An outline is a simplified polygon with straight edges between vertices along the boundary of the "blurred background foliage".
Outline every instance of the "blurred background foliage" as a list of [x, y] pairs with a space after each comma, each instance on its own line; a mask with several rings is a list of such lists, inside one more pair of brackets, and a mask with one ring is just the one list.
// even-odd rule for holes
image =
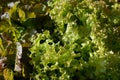
[[1, 0], [0, 3], [0, 79], [3, 80], [119, 80], [120, 78], [120, 61], [119, 63], [120, 57], [120, 18], [119, 20], [120, 14], [120, 5], [118, 0], [68, 0], [62, 1], [64, 0], [18, 0]]

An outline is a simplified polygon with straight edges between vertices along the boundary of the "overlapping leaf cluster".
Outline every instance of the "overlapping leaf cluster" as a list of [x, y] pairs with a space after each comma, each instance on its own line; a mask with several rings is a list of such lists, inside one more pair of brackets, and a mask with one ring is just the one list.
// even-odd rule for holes
[[[57, 80], [74, 80], [72, 79], [79, 80], [107, 80], [105, 79], [115, 80], [113, 79], [119, 80], [119, 64], [120, 66], [118, 59], [119, 61], [119, 26], [120, 28], [119, 21], [119, 3], [116, 1], [105, 0], [101, 1], [93, 0], [64, 0], [66, 1], [58, 0], [53, 0], [48, 2], [48, 4], [51, 8], [50, 12], [50, 16], [55, 22], [57, 26], [54, 31], [56, 33], [58, 41], [56, 43], [53, 36], [49, 34], [51, 36], [46, 38], [42, 38], [46, 33], [40, 34], [42, 33], [40, 33], [35, 41], [34, 40], [33, 47], [29, 50], [32, 52], [30, 56], [32, 59], [33, 57], [32, 63], [34, 66], [36, 73], [33, 73], [33, 77], [37, 80], [42, 79], [48, 80], [46, 79]], [[41, 41], [45, 41], [43, 42], [41, 44]]]
[[[117, 0], [73, 0], [45, 0], [47, 1], [41, 0], [21, 0], [14, 3], [14, 6], [7, 8], [6, 6], [9, 1], [5, 4], [0, 7], [1, 14], [4, 12], [5, 14], [1, 16], [0, 27], [0, 31], [1, 35], [0, 40], [0, 55], [3, 57], [7, 57], [7, 65], [3, 69], [3, 73], [4, 79], [25, 79], [30, 80], [28, 79], [39, 80], [120, 80], [120, 64], [119, 60], [120, 60], [119, 54], [120, 50], [120, 18], [119, 20], [120, 14], [120, 5]], [[23, 51], [22, 52], [22, 59], [20, 60], [21, 66], [22, 71], [18, 72], [14, 71], [14, 67], [16, 61], [15, 57], [17, 54], [17, 48], [16, 42], [19, 42], [22, 46]]]
[[[20, 79], [30, 79], [30, 72], [32, 72], [32, 67], [29, 63], [30, 59], [28, 55], [30, 54], [29, 50], [28, 50], [31, 45], [31, 42], [30, 37], [31, 37], [37, 33], [40, 32], [44, 31], [44, 29], [49, 29], [52, 27], [53, 23], [53, 22], [50, 18], [47, 12], [48, 8], [46, 2], [47, 1], [37, 0], [33, 0], [29, 1], [23, 0], [13, 2], [9, 1], [6, 1], [4, 4], [0, 3], [0, 19], [1, 17], [0, 22], [0, 57], [1, 63], [0, 61], [1, 80], [3, 76], [5, 80]], [[19, 56], [23, 58], [20, 59], [18, 58]], [[15, 66], [18, 66], [16, 69]], [[17, 44], [15, 43], [19, 43], [19, 45]], [[22, 46], [22, 48], [20, 47], [18, 46]], [[19, 71], [20, 69], [22, 71]], [[21, 53], [22, 50], [22, 55]], [[19, 70], [17, 70], [18, 68]], [[18, 54], [19, 53], [21, 54]], [[2, 74], [3, 72], [3, 75]]]

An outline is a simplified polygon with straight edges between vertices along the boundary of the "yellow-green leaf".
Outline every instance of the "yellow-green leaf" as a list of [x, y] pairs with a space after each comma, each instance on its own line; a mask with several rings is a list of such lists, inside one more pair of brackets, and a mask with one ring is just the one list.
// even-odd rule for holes
[[2, 40], [0, 37], [0, 55], [3, 55], [1, 56], [5, 55], [6, 52], [3, 45]]
[[35, 18], [36, 16], [34, 12], [32, 12], [28, 14], [28, 18]]
[[18, 12], [18, 14], [21, 21], [24, 21], [25, 19], [25, 12], [21, 9], [19, 7]]
[[5, 68], [3, 72], [4, 80], [14, 80], [14, 76], [13, 71], [7, 68], [6, 69]]

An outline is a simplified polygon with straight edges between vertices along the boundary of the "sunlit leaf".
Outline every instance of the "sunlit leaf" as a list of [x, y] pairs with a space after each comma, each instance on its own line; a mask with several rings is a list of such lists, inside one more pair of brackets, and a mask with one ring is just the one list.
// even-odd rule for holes
[[3, 72], [4, 78], [4, 80], [14, 80], [14, 75], [12, 70], [7, 68], [6, 69], [5, 68]]
[[28, 15], [28, 18], [35, 18], [36, 16], [37, 15], [33, 12], [29, 13], [28, 13], [27, 17]]
[[1, 56], [5, 56], [6, 52], [6, 51], [3, 45], [2, 39], [0, 37], [0, 54]]
[[25, 13], [22, 9], [18, 8], [18, 11], [17, 9], [19, 17], [21, 20], [22, 21], [26, 20], [25, 19]]

